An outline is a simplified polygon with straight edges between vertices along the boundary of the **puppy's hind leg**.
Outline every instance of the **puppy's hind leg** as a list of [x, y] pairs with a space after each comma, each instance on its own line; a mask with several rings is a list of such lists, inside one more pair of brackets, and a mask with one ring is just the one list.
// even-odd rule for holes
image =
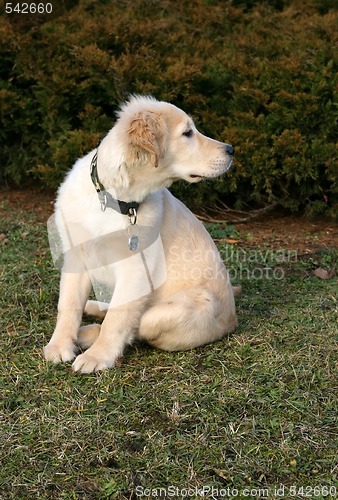
[[198, 288], [188, 288], [151, 307], [142, 317], [139, 330], [139, 337], [157, 348], [169, 351], [187, 350], [221, 339], [225, 334], [234, 330], [237, 325], [237, 320], [232, 292], [224, 297], [219, 297], [209, 289]]

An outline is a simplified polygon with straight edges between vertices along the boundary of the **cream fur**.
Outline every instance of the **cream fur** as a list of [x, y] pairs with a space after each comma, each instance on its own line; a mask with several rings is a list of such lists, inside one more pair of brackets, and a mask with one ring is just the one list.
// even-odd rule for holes
[[[212, 240], [203, 226], [189, 210], [166, 189], [178, 178], [193, 182], [222, 175], [230, 167], [232, 159], [224, 144], [206, 137], [199, 133], [190, 117], [173, 105], [147, 97], [134, 96], [122, 106], [116, 123], [99, 146], [97, 163], [100, 180], [115, 199], [140, 202], [137, 218], [141, 251], [134, 254], [128, 248], [128, 217], [108, 208], [103, 213], [90, 177], [90, 166], [95, 150], [77, 161], [60, 188], [56, 203], [55, 217], [65, 256], [61, 277], [57, 324], [51, 340], [44, 349], [45, 358], [53, 362], [72, 361], [76, 355], [77, 346], [87, 350], [77, 356], [73, 364], [73, 370], [86, 373], [111, 367], [123, 353], [125, 346], [136, 338], [142, 339], [159, 348], [170, 351], [193, 348], [219, 339], [236, 328], [237, 322], [233, 292], [227, 272]], [[88, 300], [93, 283], [102, 283], [111, 289], [111, 299], [109, 304]], [[80, 328], [83, 312], [102, 318], [103, 323]]]

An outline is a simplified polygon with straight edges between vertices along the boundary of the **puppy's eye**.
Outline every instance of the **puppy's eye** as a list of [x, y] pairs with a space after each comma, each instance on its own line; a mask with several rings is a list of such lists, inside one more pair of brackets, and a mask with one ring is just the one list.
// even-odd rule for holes
[[188, 131], [183, 132], [183, 134], [182, 135], [186, 137], [192, 137], [193, 133], [193, 130], [191, 129], [186, 130]]

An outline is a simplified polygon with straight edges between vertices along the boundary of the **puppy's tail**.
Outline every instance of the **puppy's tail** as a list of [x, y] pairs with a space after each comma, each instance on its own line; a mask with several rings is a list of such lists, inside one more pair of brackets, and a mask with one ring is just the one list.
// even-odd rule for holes
[[109, 307], [109, 304], [103, 302], [91, 300], [88, 300], [85, 306], [84, 310], [84, 314], [96, 317], [100, 319], [104, 319], [105, 316]]

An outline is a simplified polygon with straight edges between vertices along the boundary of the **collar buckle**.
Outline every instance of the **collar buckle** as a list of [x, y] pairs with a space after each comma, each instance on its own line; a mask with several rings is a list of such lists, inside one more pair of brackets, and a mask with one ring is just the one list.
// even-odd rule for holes
[[136, 225], [137, 221], [137, 213], [136, 208], [129, 208], [128, 213], [129, 221], [131, 225]]

